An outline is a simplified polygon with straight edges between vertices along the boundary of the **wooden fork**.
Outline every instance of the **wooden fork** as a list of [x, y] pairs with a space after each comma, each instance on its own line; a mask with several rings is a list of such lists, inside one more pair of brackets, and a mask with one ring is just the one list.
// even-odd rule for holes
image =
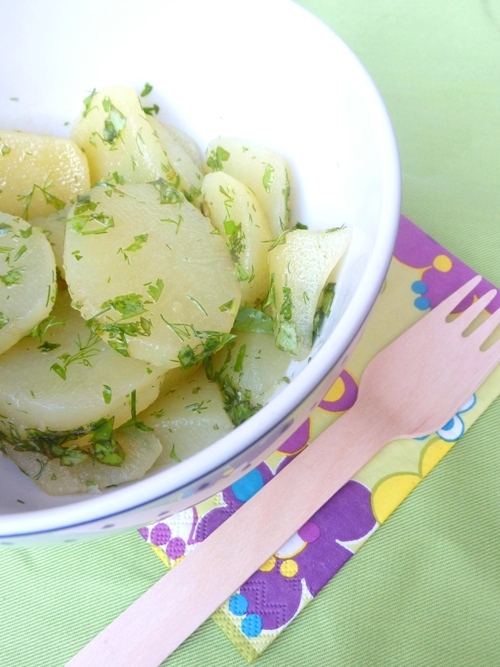
[[481, 384], [500, 361], [500, 340], [482, 352], [481, 347], [500, 322], [500, 308], [466, 338], [463, 333], [494, 297], [497, 290], [490, 290], [450, 323], [445, 319], [482, 280], [478, 275], [459, 289], [371, 360], [363, 375], [356, 404], [332, 425], [181, 562], [154, 585], [72, 659], [66, 667], [136, 667], [157, 667], [207, 618], [227, 599], [271, 556], [338, 490], [389, 441], [399, 438], [419, 437], [436, 431], [452, 417]]

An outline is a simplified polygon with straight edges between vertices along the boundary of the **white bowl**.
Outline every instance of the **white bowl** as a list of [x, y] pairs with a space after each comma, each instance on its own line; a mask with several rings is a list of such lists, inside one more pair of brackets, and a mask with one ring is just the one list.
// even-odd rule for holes
[[0, 455], [0, 545], [30, 545], [100, 536], [163, 518], [227, 486], [283, 443], [323, 397], [345, 364], [383, 283], [393, 249], [399, 220], [400, 178], [397, 149], [387, 112], [370, 77], [346, 45], [321, 22], [289, 0], [88, 0], [82, 2], [24, 0], [17, 3], [1, 3], [2, 38], [0, 42], [0, 127], [67, 136], [66, 122], [75, 119], [89, 90], [112, 84], [130, 85], [140, 91], [146, 80], [154, 85], [154, 101], [160, 105], [160, 118], [188, 132], [203, 149], [217, 135], [241, 137], [274, 149], [287, 159], [291, 171], [293, 194], [293, 217], [314, 229], [345, 225], [353, 230], [352, 241], [341, 271], [331, 316], [308, 364], [294, 370], [295, 379], [260, 412], [219, 441], [176, 466], [98, 495], [51, 498], [40, 490], [5, 457]]

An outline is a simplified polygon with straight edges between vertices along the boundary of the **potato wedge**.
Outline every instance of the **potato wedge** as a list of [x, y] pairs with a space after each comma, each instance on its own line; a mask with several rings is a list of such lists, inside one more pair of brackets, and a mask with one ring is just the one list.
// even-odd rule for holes
[[32, 134], [25, 132], [0, 130], [0, 211], [29, 220], [36, 217], [45, 216], [64, 207], [67, 203], [75, 201], [77, 195], [89, 189], [90, 185], [88, 165], [85, 156], [76, 143], [68, 139]]
[[284, 159], [276, 153], [240, 139], [219, 137], [208, 144], [206, 155], [206, 166], [209, 171], [224, 171], [239, 180], [251, 189], [260, 203], [267, 219], [272, 235], [276, 238], [285, 230], [289, 228], [290, 216], [290, 187], [288, 171]]
[[312, 345], [313, 323], [323, 289], [329, 275], [346, 250], [351, 233], [345, 229], [323, 231], [299, 230], [290, 231], [284, 238], [284, 243], [278, 245], [269, 252], [269, 259], [272, 285], [271, 290], [271, 299], [275, 317], [276, 346], [295, 355], [300, 359], [308, 354]]
[[250, 189], [232, 176], [223, 172], [213, 172], [205, 176], [202, 186], [204, 212], [208, 214], [213, 224], [219, 231], [225, 240], [237, 269], [242, 293], [242, 303], [253, 307], [266, 299], [269, 289], [269, 275], [268, 254], [272, 238], [268, 223], [261, 206]]
[[85, 319], [94, 318], [95, 329], [119, 352], [160, 366], [165, 370], [178, 366], [189, 367], [205, 356], [214, 352], [226, 342], [240, 303], [240, 289], [230, 256], [222, 238], [214, 230], [209, 220], [178, 191], [162, 180], [154, 184], [126, 185], [119, 188], [96, 187], [74, 207], [67, 222], [64, 255], [66, 279], [74, 301]]
[[0, 212], [0, 355], [14, 345], [50, 313], [56, 296], [56, 267], [54, 255], [50, 245], [43, 233], [20, 218]]

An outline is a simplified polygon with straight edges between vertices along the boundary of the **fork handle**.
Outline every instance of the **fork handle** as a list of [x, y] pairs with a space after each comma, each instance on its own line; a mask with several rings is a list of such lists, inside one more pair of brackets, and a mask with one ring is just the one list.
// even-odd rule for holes
[[99, 664], [108, 667], [129, 667], [133, 665], [144, 667], [157, 667], [254, 573], [269, 558], [386, 443], [399, 435], [390, 433], [390, 423], [375, 416], [375, 410], [357, 403], [325, 431], [255, 495], [201, 543], [192, 553], [165, 575], [67, 663], [67, 667], [92, 667]]

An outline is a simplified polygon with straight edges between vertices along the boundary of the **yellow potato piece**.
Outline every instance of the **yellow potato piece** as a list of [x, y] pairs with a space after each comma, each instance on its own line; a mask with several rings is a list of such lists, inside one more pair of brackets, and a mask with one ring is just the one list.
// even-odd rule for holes
[[278, 388], [289, 381], [286, 374], [293, 357], [288, 353], [277, 349], [273, 335], [249, 332], [247, 333], [238, 333], [235, 340], [230, 343], [227, 347], [216, 354], [213, 359], [213, 370], [223, 391], [228, 380], [240, 393], [242, 401], [247, 400], [250, 406], [260, 406], [266, 404]]
[[202, 187], [204, 212], [208, 214], [213, 224], [219, 231], [225, 240], [237, 269], [242, 293], [242, 303], [254, 306], [265, 300], [269, 290], [269, 277], [268, 254], [272, 237], [267, 220], [259, 203], [250, 189], [232, 176], [223, 172], [213, 172], [205, 176]]
[[65, 232], [65, 225], [67, 218], [67, 214], [71, 207], [70, 204], [63, 209], [54, 212], [46, 217], [34, 218], [31, 222], [32, 226], [41, 230], [52, 248], [55, 259], [57, 269], [60, 275], [64, 278], [63, 255]]
[[154, 180], [167, 174], [169, 170], [168, 161], [158, 138], [141, 106], [137, 93], [132, 89], [121, 86], [113, 86], [90, 94], [84, 102], [84, 110], [72, 127], [71, 137], [85, 153], [88, 160], [92, 185], [105, 180], [111, 180], [117, 183], [142, 183]]
[[220, 235], [216, 234], [209, 220], [164, 180], [153, 184], [133, 184], [112, 188], [100, 186], [95, 188], [72, 209], [67, 222], [64, 255], [66, 279], [74, 301], [85, 319], [95, 318], [96, 330], [119, 352], [160, 366], [165, 370], [179, 366], [189, 367], [205, 356], [214, 352], [225, 343], [240, 304], [240, 289], [230, 255]]
[[154, 429], [154, 433], [164, 447], [162, 453], [155, 463], [155, 468], [171, 465], [196, 453], [230, 432], [234, 427], [224, 409], [223, 399], [217, 384], [208, 380], [204, 368], [200, 367], [194, 374], [184, 373], [185, 377], [138, 416], [139, 420]]
[[113, 430], [113, 437], [118, 441], [125, 456], [124, 462], [117, 466], [106, 465], [90, 458], [71, 466], [61, 465], [59, 459], [51, 459], [38, 452], [29, 452], [17, 451], [12, 444], [6, 442], [4, 446], [8, 456], [49, 495], [62, 495], [78, 493], [95, 493], [107, 487], [142, 478], [152, 466], [162, 451], [159, 441], [152, 432], [144, 432], [134, 426]]
[[79, 193], [86, 191], [90, 186], [88, 166], [85, 156], [75, 142], [67, 139], [31, 134], [27, 132], [0, 130], [0, 211], [28, 219], [47, 215], [64, 207], [66, 203], [74, 201]]
[[239, 180], [251, 189], [260, 203], [267, 219], [273, 237], [278, 237], [284, 230], [288, 229], [290, 220], [290, 187], [288, 170], [284, 159], [276, 153], [267, 149], [239, 139], [219, 137], [208, 144], [206, 155], [206, 166], [209, 171], [224, 171]]
[[51, 446], [60, 440], [60, 444], [83, 443], [85, 437], [93, 433], [91, 426], [103, 419], [112, 420], [114, 429], [129, 420], [132, 416], [152, 403], [158, 396], [162, 372], [139, 360], [126, 358], [112, 350], [101, 338], [92, 332], [77, 310], [72, 308], [68, 291], [61, 291], [50, 315], [36, 327], [31, 336], [25, 337], [0, 356], [0, 433], [14, 444], [24, 440]]
[[346, 250], [351, 233], [345, 229], [325, 231], [299, 230], [290, 231], [284, 238], [284, 242], [271, 250], [269, 256], [271, 278], [273, 285], [271, 289], [271, 299], [275, 315], [275, 333], [277, 347], [301, 358], [308, 355], [312, 345], [313, 322], [319, 300], [328, 277]]
[[165, 158], [164, 163], [167, 167], [167, 171], [164, 170], [163, 177], [172, 185], [181, 191], [191, 203], [197, 206], [201, 205], [201, 188], [203, 177], [201, 170], [192, 158], [192, 149], [185, 145], [185, 141], [179, 141], [179, 134], [174, 131], [169, 127], [162, 124], [155, 117], [149, 117], [149, 121], [160, 142], [160, 144], [165, 153]]
[[56, 268], [54, 255], [49, 243], [43, 233], [20, 218], [0, 213], [0, 354], [9, 349], [25, 336], [49, 314], [53, 306], [56, 294]]
[[194, 140], [187, 134], [183, 131], [176, 127], [168, 124], [162, 123], [163, 127], [165, 127], [173, 139], [180, 145], [190, 158], [198, 170], [203, 173], [204, 163], [198, 146]]

